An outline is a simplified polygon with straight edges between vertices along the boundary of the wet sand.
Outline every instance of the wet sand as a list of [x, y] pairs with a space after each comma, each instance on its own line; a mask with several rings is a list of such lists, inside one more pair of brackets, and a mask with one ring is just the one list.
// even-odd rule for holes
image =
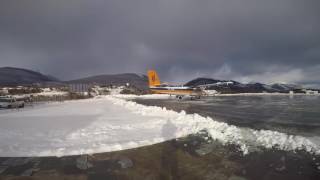
[[273, 150], [255, 152], [245, 156], [238, 152], [236, 147], [230, 145], [224, 146], [216, 141], [210, 143], [201, 136], [197, 136], [193, 135], [185, 138], [170, 141], [150, 146], [115, 152], [104, 153], [89, 155], [62, 157], [20, 158], [0, 158], [0, 180], [27, 179], [110, 179], [139, 180], [143, 179], [152, 180], [169, 180], [173, 179], [194, 180], [200, 179], [211, 180], [218, 179], [225, 180], [254, 180], [259, 179], [266, 180], [270, 179], [275, 180], [292, 180], [309, 179], [315, 180], [320, 179], [320, 157], [316, 157], [304, 152], [289, 152]]

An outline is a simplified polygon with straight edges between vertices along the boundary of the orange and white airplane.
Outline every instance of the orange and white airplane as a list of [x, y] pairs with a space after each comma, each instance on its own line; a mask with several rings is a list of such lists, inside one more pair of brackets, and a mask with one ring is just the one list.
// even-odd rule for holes
[[201, 89], [197, 88], [190, 87], [186, 86], [173, 86], [165, 84], [161, 84], [161, 83], [156, 71], [154, 70], [149, 70], [148, 72], [149, 88], [152, 94], [163, 94], [176, 95], [177, 98], [182, 99], [183, 96], [198, 97], [199, 99], [202, 93]]

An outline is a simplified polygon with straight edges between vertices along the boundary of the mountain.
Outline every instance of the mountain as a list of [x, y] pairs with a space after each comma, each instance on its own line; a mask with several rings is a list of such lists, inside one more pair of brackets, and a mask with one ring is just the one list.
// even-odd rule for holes
[[240, 84], [239, 82], [233, 81], [219, 80], [208, 78], [197, 78], [193, 80], [192, 80], [185, 84], [185, 86], [189, 86], [194, 87], [201, 85], [209, 85], [207, 84], [217, 85], [223, 83], [231, 82], [235, 84]]
[[132, 73], [121, 74], [109, 75], [104, 75], [92, 76], [85, 78], [78, 79], [64, 82], [59, 81], [58, 79], [52, 76], [41, 74], [41, 73], [26, 69], [10, 67], [2, 67], [0, 70], [0, 86], [8, 86], [25, 85], [29, 85], [37, 83], [45, 85], [59, 85], [70, 84], [74, 83], [75, 84], [79, 83], [90, 84], [92, 83], [102, 85], [110, 85], [110, 84], [118, 86], [121, 85], [126, 85], [127, 82], [141, 89], [148, 89], [147, 77], [144, 75], [139, 75]]
[[274, 89], [281, 91], [288, 91], [296, 89], [302, 89], [302, 86], [293, 84], [292, 84], [276, 83], [274, 84], [273, 84], [270, 86]]
[[89, 84], [94, 83], [92, 84], [107, 85], [115, 85], [117, 86], [126, 85], [126, 83], [131, 83], [129, 84], [138, 87], [136, 88], [147, 89], [148, 87], [148, 81], [146, 76], [144, 75], [140, 75], [142, 76], [132, 73], [126, 73], [124, 74], [104, 75], [92, 76], [80, 79], [73, 80], [69, 81], [66, 81], [66, 83], [71, 84], [77, 84], [82, 83]]
[[41, 83], [39, 84], [48, 83], [54, 83], [59, 81], [55, 78], [54, 77], [41, 74], [41, 73], [26, 69], [10, 67], [1, 67], [0, 70], [0, 85], [5, 86], [25, 85], [30, 85], [36, 83]]
[[197, 87], [201, 87], [206, 89], [209, 90], [215, 90], [221, 93], [258, 93], [267, 92], [271, 93], [273, 92], [288, 93], [289, 91], [300, 92], [301, 92], [302, 87], [298, 85], [290, 84], [276, 84], [268, 85], [260, 83], [251, 83], [245, 84], [235, 81], [218, 80], [209, 78], [197, 78], [193, 80], [192, 80], [185, 84], [185, 86]]

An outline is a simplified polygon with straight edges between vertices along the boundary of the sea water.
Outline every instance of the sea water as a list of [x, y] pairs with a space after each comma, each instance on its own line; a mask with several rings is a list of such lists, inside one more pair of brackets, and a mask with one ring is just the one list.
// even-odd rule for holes
[[185, 110], [188, 113], [196, 113], [202, 116], [208, 116], [215, 120], [242, 127], [247, 127], [259, 130], [261, 129], [272, 130], [294, 135], [311, 136], [320, 136], [320, 96], [309, 96], [305, 95], [291, 96], [282, 95], [244, 96], [238, 95], [240, 96], [225, 96], [203, 97], [199, 100], [191, 100], [187, 99], [180, 101], [174, 98], [166, 99], [160, 99], [156, 100], [152, 99], [136, 99], [135, 101], [141, 104], [160, 106], [177, 111]]

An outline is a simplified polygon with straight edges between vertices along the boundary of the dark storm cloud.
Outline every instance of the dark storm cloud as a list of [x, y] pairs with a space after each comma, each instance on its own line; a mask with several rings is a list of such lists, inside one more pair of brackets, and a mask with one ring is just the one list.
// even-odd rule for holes
[[149, 68], [156, 68], [166, 81], [185, 81], [197, 76], [203, 76], [244, 81], [283, 82], [318, 84], [320, 75], [320, 23], [318, 23], [320, 16], [320, 4], [318, 0], [281, 0], [258, 1], [248, 0], [139, 0], [122, 1], [116, 0], [59, 0], [55, 1], [33, 0], [20, 1], [16, 0], [0, 1], [0, 66], [16, 66], [30, 68], [54, 75], [64, 79], [70, 79], [78, 77], [103, 73], [112, 73], [131, 72], [144, 73]]

